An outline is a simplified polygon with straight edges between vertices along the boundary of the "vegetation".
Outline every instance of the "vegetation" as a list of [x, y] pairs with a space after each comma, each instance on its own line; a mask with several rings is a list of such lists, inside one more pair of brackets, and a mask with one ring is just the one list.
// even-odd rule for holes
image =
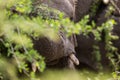
[[[62, 24], [64, 27], [63, 31], [65, 31], [69, 37], [72, 33], [77, 34], [83, 34], [87, 36], [89, 33], [93, 33], [95, 37], [95, 40], [100, 41], [101, 41], [101, 34], [104, 29], [105, 32], [105, 37], [106, 49], [108, 53], [108, 56], [111, 61], [114, 71], [113, 76], [116, 80], [120, 77], [115, 73], [119, 70], [118, 63], [116, 63], [113, 53], [115, 53], [119, 56], [115, 47], [113, 47], [112, 40], [117, 39], [118, 39], [118, 37], [112, 35], [111, 30], [113, 29], [113, 25], [116, 24], [114, 20], [111, 19], [107, 21], [108, 22], [102, 24], [102, 26], [96, 27], [95, 23], [93, 22], [92, 21], [90, 25], [88, 25], [89, 20], [89, 16], [88, 15], [83, 18], [80, 22], [75, 24], [67, 18], [63, 18], [64, 14], [56, 10], [49, 8], [45, 5], [39, 5], [35, 7], [32, 5], [33, 1], [34, 0], [10, 0], [6, 1], [0, 0], [0, 49], [0, 80], [22, 80], [18, 78], [22, 72], [26, 78], [24, 79], [23, 80], [40, 80], [40, 78], [36, 76], [34, 71], [34, 67], [31, 68], [32, 64], [33, 65], [37, 66], [39, 73], [44, 72], [46, 66], [44, 61], [44, 57], [41, 56], [33, 47], [32, 38], [36, 39], [36, 38], [40, 37], [45, 36], [52, 40], [56, 41], [58, 38], [56, 34], [57, 34]], [[100, 67], [101, 69], [100, 64], [101, 56], [99, 51], [99, 47], [96, 45], [94, 47], [94, 53], [95, 59], [98, 63], [98, 67]], [[79, 80], [78, 76], [76, 76], [77, 75], [81, 75], [85, 74], [85, 76], [89, 75], [85, 73], [79, 73], [75, 72], [75, 76], [74, 76], [75, 80]], [[86, 80], [93, 80], [92, 78], [89, 77], [85, 78], [84, 76], [82, 80], [88, 79]], [[97, 76], [100, 76], [93, 79], [96, 80], [101, 80], [99, 79], [102, 73]], [[67, 73], [68, 77], [72, 75], [69, 75], [68, 71], [63, 74]], [[42, 77], [41, 75], [41, 80], [42, 79], [44, 80], [44, 76]], [[63, 80], [68, 80], [66, 79], [68, 78], [64, 79], [60, 78]], [[12, 10], [16, 10], [17, 12], [12, 11]], [[50, 15], [51, 11], [53, 15]], [[50, 77], [53, 74], [49, 73], [47, 74], [51, 74]], [[61, 71], [57, 73], [61, 74]], [[110, 79], [108, 78], [108, 80], [112, 80]]]

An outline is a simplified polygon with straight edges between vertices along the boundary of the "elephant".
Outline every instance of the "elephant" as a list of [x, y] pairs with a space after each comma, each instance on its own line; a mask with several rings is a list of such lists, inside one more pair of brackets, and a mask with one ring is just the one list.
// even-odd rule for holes
[[[81, 0], [61, 0], [63, 1], [56, 0], [46, 1], [48, 0], [43, 0], [43, 3], [48, 4], [48, 6], [56, 9], [61, 11], [65, 13], [65, 15], [75, 22], [76, 23], [80, 21], [85, 15], [89, 14], [90, 16], [90, 21], [94, 20], [97, 26], [99, 26], [104, 22], [108, 20], [105, 16], [106, 12], [106, 11], [108, 8], [109, 3], [104, 3], [103, 0], [99, 0], [99, 2], [95, 2], [96, 0], [87, 0], [89, 1]], [[99, 66], [98, 67], [98, 62], [94, 60], [93, 54], [94, 48], [93, 50], [93, 45], [96, 44], [99, 46], [101, 55], [101, 62], [104, 68], [107, 68], [110, 61], [109, 60], [107, 56], [106, 58], [107, 53], [106, 55], [107, 52], [105, 48], [105, 44], [104, 40], [100, 42], [97, 42], [94, 38], [94, 36], [91, 32], [87, 37], [82, 34], [77, 35], [73, 38], [73, 35], [72, 37], [73, 39], [71, 41], [71, 38], [67, 40], [68, 41], [70, 42], [68, 43], [73, 45], [70, 45], [75, 47], [71, 49], [71, 50], [75, 48], [75, 50], [73, 50], [73, 54], [76, 50], [76, 55], [81, 64], [78, 66], [76, 67], [80, 68], [82, 65], [82, 63], [84, 68], [85, 66], [83, 65], [85, 65], [93, 69], [93, 70], [97, 70]], [[68, 59], [68, 56], [65, 57], [67, 58], [62, 57], [66, 55], [62, 55], [61, 57], [53, 58], [50, 62], [55, 60], [58, 59], [59, 59], [58, 64], [53, 65], [54, 66], [59, 66], [59, 62], [61, 64], [66, 61], [72, 64], [66, 64], [70, 66], [72, 65], [73, 67], [73, 63]], [[115, 26], [113, 30], [113, 33], [118, 35], [119, 37], [119, 24], [116, 25]], [[119, 12], [114, 11], [113, 15], [109, 17], [114, 17], [116, 21], [117, 22], [119, 23], [119, 18], [115, 17], [117, 15], [118, 17], [119, 13]], [[119, 40], [115, 41], [113, 41], [114, 45], [120, 50], [119, 45]], [[92, 11], [92, 6], [93, 8], [94, 4], [95, 3], [95, 5], [98, 5], [95, 12]], [[56, 45], [57, 44], [53, 42], [48, 40], [47, 42], [51, 43]], [[116, 4], [119, 8], [118, 0], [118, 2], [116, 2]], [[65, 5], [60, 5], [60, 4], [64, 4]], [[100, 36], [103, 37], [104, 37], [104, 35]], [[64, 46], [67, 45], [69, 44], [65, 44]], [[42, 55], [46, 56], [45, 54]], [[45, 61], [48, 63], [50, 63], [49, 62]], [[51, 55], [50, 59], [52, 57]], [[51, 63], [53, 64], [55, 62]], [[37, 42], [36, 44], [38, 45]], [[66, 42], [66, 38], [65, 40]], [[62, 41], [64, 42], [64, 40]], [[77, 39], [77, 43], [76, 41]], [[38, 48], [37, 50], [39, 50]], [[54, 54], [53, 56], [55, 56]], [[39, 43], [39, 40], [38, 41]], [[75, 44], [76, 43], [78, 44]]]
[[[34, 49], [44, 57], [45, 57], [45, 60], [47, 67], [67, 67], [71, 69], [72, 69], [76, 68], [74, 67], [75, 63], [77, 66], [79, 63], [79, 62], [75, 55], [76, 51], [75, 53], [75, 48], [77, 45], [76, 40], [76, 36], [74, 34], [68, 38], [64, 32], [60, 30], [57, 34], [59, 36], [59, 40], [56, 42], [46, 37], [42, 37], [38, 39], [36, 39], [32, 38], [33, 42]], [[35, 7], [40, 4], [40, 5], [45, 4], [43, 5], [47, 5], [48, 8], [52, 8], [64, 13], [64, 17], [66, 17], [72, 20], [73, 20], [73, 14], [74, 10], [72, 9], [74, 9], [73, 4], [73, 0], [34, 0], [33, 5], [32, 3], [33, 7]], [[19, 15], [26, 15], [26, 14], [20, 12], [16, 10], [15, 6], [14, 6], [10, 9], [13, 13], [17, 13]], [[35, 13], [37, 12], [32, 12], [28, 14], [27, 15], [31, 18], [33, 17], [40, 16]]]
[[[78, 68], [85, 64], [86, 65], [89, 67], [90, 67], [95, 70], [97, 69], [97, 63], [93, 58], [93, 54], [92, 52], [94, 51], [93, 46], [95, 44], [99, 45], [101, 54], [102, 61], [103, 66], [108, 66], [109, 61], [107, 57], [105, 56], [106, 54], [105, 45], [104, 40], [102, 43], [102, 41], [98, 43], [98, 42], [94, 40], [94, 36], [91, 32], [87, 37], [82, 34], [76, 35], [73, 34], [70, 38], [67, 38], [65, 33], [64, 35], [64, 33], [60, 31], [58, 34], [59, 36], [59, 41], [57, 42], [55, 42], [46, 37], [39, 38], [38, 40], [34, 40], [33, 38], [34, 47], [41, 55], [45, 57], [45, 61], [48, 67], [55, 66], [59, 67], [60, 66], [64, 67], [65, 66], [67, 65], [70, 68], [74, 68], [74, 64], [79, 64], [79, 62], [82, 63], [78, 66], [77, 66]], [[101, 1], [105, 1], [103, 0], [86, 0], [88, 1], [82, 0], [35, 0], [35, 1], [32, 6], [36, 6], [38, 4], [43, 3], [47, 5], [52, 8], [56, 9], [64, 13], [66, 18], [67, 17], [69, 18], [76, 23], [80, 21], [85, 15], [89, 14], [90, 16], [90, 21], [94, 20], [98, 27], [100, 25], [108, 19], [105, 16], [106, 11], [108, 8], [106, 7], [110, 4], [105, 4]], [[118, 17], [115, 17], [120, 15], [118, 10], [117, 10], [112, 13], [113, 16], [109, 16], [114, 18], [118, 24], [114, 26], [113, 32], [119, 36], [119, 26], [120, 21]], [[115, 41], [113, 41], [114, 45], [120, 49], [118, 43], [119, 45], [119, 40]], [[116, 0], [115, 4], [116, 4], [119, 9], [120, 2], [119, 0]], [[94, 4], [98, 6], [95, 11], [96, 12], [92, 11]], [[101, 36], [104, 37], [104, 36], [105, 35]], [[76, 52], [76, 57], [75, 55]], [[96, 2], [97, 1], [99, 2]]]
[[74, 55], [75, 53], [74, 45], [70, 42], [70, 41], [65, 35], [65, 33], [64, 35], [61, 31], [59, 34], [59, 40], [57, 41], [53, 41], [46, 37], [43, 37], [36, 40], [33, 40], [34, 47], [44, 58], [45, 56], [45, 61], [47, 64], [48, 65], [53, 65], [57, 63], [53, 63], [53, 61], [56, 62], [56, 61], [53, 60], [57, 60], [57, 61], [61, 58], [64, 57], [69, 56], [69, 59], [73, 61], [74, 63], [79, 64], [78, 59], [77, 61], [77, 57], [76, 59]]
[[[91, 58], [92, 55], [91, 55], [88, 57], [84, 55], [83, 55], [81, 51], [83, 50], [84, 53], [84, 49], [86, 51], [86, 55], [88, 54], [87, 49], [88, 49], [90, 48], [86, 48], [87, 43], [86, 45], [85, 45], [82, 43], [86, 43], [85, 41], [87, 41], [84, 36], [77, 36], [77, 42], [75, 36], [73, 36], [68, 39], [67, 38], [62, 40], [59, 41], [61, 42], [56, 43], [46, 38], [43, 38], [33, 41], [34, 45], [34, 48], [37, 49], [38, 52], [46, 58], [46, 62], [48, 66], [48, 67], [52, 65], [53, 67], [56, 66], [61, 66], [61, 64], [66, 65], [70, 66], [69, 67], [73, 66], [73, 62], [72, 64], [71, 61], [68, 58], [68, 55], [72, 53], [76, 53], [75, 52], [74, 48], [76, 47], [77, 54], [75, 55], [78, 57], [79, 61], [85, 63], [84, 61], [89, 61], [85, 64], [89, 64], [91, 67], [94, 63], [94, 60], [92, 65], [92, 61], [91, 59], [91, 62], [89, 62]], [[61, 0], [63, 1], [58, 0], [54, 0], [48, 1], [49, 0], [44, 0], [37, 3], [34, 3], [34, 5], [35, 5], [41, 2], [42, 3], [46, 4], [50, 7], [54, 8], [61, 11], [65, 13], [65, 15], [71, 19], [75, 22], [77, 22], [85, 15], [89, 13], [90, 5], [91, 7], [92, 0], [88, 0], [87, 2], [84, 0]], [[68, 53], [67, 54], [62, 52], [66, 51], [65, 50], [65, 48], [62, 48], [66, 46], [66, 45], [70, 45], [71, 43], [71, 46], [67, 46], [67, 48], [73, 48], [71, 49], [67, 49], [72, 51]], [[90, 42], [91, 43], [91, 41], [93, 41], [93, 43], [89, 45], [87, 46], [91, 48], [94, 42], [94, 40], [91, 39], [91, 40], [89, 40]], [[68, 43], [63, 44], [63, 42], [65, 42], [68, 41]], [[83, 48], [78, 50], [77, 49], [77, 48]], [[54, 51], [54, 46], [56, 46], [56, 47]], [[83, 44], [83, 45], [82, 47], [80, 44]], [[89, 6], [84, 6], [84, 5], [88, 5]], [[79, 41], [83, 41], [84, 42], [81, 42]], [[50, 45], [51, 43], [52, 45], [52, 46]], [[77, 59], [76, 62], [78, 62]], [[78, 39], [80, 38], [81, 40]], [[65, 64], [62, 63], [64, 62]], [[77, 45], [78, 43], [78, 47]], [[65, 56], [66, 54], [67, 56]], [[79, 56], [80, 54], [80, 58]], [[71, 64], [69, 64], [70, 62]], [[65, 37], [65, 34], [64, 35]], [[60, 47], [61, 46], [63, 47]], [[52, 53], [49, 53], [50, 52]]]
[[[59, 36], [59, 40], [57, 41], [50, 40], [50, 39], [46, 37], [42, 37], [38, 39], [37, 40], [33, 39], [34, 49], [36, 49], [44, 58], [45, 56], [45, 60], [47, 67], [67, 67], [71, 69], [74, 69], [74, 67], [75, 69], [74, 64], [78, 65], [79, 63], [79, 62], [75, 55], [76, 51], [75, 53], [75, 48], [77, 44], [76, 41], [76, 36], [75, 38], [74, 34], [68, 38], [64, 32], [60, 30], [59, 33], [56, 34]], [[56, 9], [64, 13], [65, 15], [65, 17], [67, 17], [71, 19], [73, 18], [73, 7], [71, 3], [67, 0], [37, 0], [32, 4], [35, 6], [39, 4], [44, 4], [48, 5], [48, 7]]]
[[[40, 39], [40, 42], [45, 42], [45, 40], [48, 44], [43, 44], [43, 45], [47, 45], [51, 46], [49, 44], [51, 43], [54, 45], [51, 47], [58, 46], [56, 47], [56, 51], [57, 53], [57, 48], [59, 48], [58, 44], [62, 42], [64, 42], [68, 41], [68, 43], [65, 43], [64, 47], [67, 45], [68, 45], [72, 45], [68, 47], [68, 46], [66, 48], [70, 48], [71, 52], [68, 54], [69, 50], [67, 53], [67, 55], [67, 56], [64, 55], [65, 53], [62, 55], [61, 56], [62, 51], [66, 51], [65, 49], [60, 48], [61, 50], [61, 52], [58, 51], [61, 57], [57, 56], [56, 58], [55, 55], [51, 55], [51, 57], [50, 57], [48, 55], [42, 54], [44, 56], [48, 57], [51, 59], [46, 60], [46, 62], [53, 65], [53, 66], [57, 66], [57, 67], [61, 65], [61, 64], [66, 65], [66, 62], [69, 67], [73, 66], [73, 64], [68, 57], [68, 56], [70, 53], [75, 53], [76, 51], [76, 56], [79, 61], [81, 64], [77, 66], [77, 68], [81, 68], [83, 64], [83, 67], [87, 66], [92, 69], [97, 71], [99, 66], [97, 61], [95, 61], [93, 52], [94, 50], [93, 45], [98, 45], [100, 49], [101, 57], [101, 63], [104, 68], [108, 68], [109, 66], [107, 65], [111, 62], [110, 61], [106, 55], [107, 52], [105, 48], [105, 44], [104, 39], [102, 41], [98, 42], [93, 38], [95, 38], [93, 34], [91, 32], [87, 37], [82, 34], [76, 35], [73, 36], [68, 39], [67, 37], [65, 40], [65, 38], [58, 43], [56, 44], [55, 42], [51, 41], [48, 39], [44, 38]], [[41, 0], [42, 3], [46, 4], [50, 7], [54, 8], [61, 11], [62, 12], [64, 12], [66, 17], [68, 17], [73, 21], [76, 23], [80, 21], [85, 15], [89, 14], [90, 16], [90, 21], [94, 20], [97, 26], [99, 26], [103, 23], [109, 19], [105, 17], [106, 11], [107, 9], [108, 11], [108, 5], [111, 4], [110, 1], [106, 3], [104, 0], [98, 0], [98, 2], [95, 1], [97, 0], [86, 0], [88, 1], [82, 0], [49, 0], [51, 1], [45, 0]], [[113, 33], [119, 36], [120, 36], [119, 33], [120, 20], [118, 16], [120, 15], [119, 12], [119, 10], [115, 10], [110, 17], [111, 18], [115, 19], [118, 24], [114, 26]], [[120, 40], [113, 41], [114, 45], [114, 46], [118, 48], [118, 52], [120, 52], [120, 46], [118, 45]], [[34, 44], [38, 46], [35, 46], [35, 48], [41, 53], [38, 48], [39, 48], [40, 45], [39, 40], [37, 41], [39, 44], [38, 45], [35, 41]], [[116, 4], [119, 9], [120, 1], [118, 0], [115, 1], [115, 2], [115, 6]], [[95, 12], [93, 11], [92, 10], [94, 5], [98, 5], [95, 7], [97, 7]], [[104, 34], [103, 33], [101, 37], [104, 38]], [[54, 59], [55, 61], [57, 60], [56, 64], [54, 64]], [[52, 60], [51, 58], [52, 57], [54, 57]], [[41, 50], [43, 53], [45, 52]], [[45, 54], [50, 54], [48, 53], [47, 53]], [[44, 46], [46, 47], [48, 46]], [[74, 49], [75, 47], [75, 51]], [[70, 62], [71, 64], [69, 64]]]

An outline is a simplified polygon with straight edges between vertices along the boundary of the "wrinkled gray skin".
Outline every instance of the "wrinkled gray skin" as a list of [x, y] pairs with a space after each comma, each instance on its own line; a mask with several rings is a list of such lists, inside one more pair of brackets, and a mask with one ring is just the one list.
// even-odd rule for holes
[[[77, 35], [77, 45], [79, 45], [76, 47], [76, 52], [77, 54], [76, 55], [78, 58], [81, 64], [78, 67], [81, 67], [81, 65], [82, 63], [88, 66], [88, 67], [90, 67], [95, 70], [99, 67], [97, 67], [97, 64], [99, 64], [95, 61], [95, 59], [93, 58], [93, 53], [92, 53], [94, 49], [93, 49], [93, 46], [94, 44], [98, 44], [100, 48], [100, 52], [101, 52], [102, 64], [104, 67], [108, 67], [108, 63], [109, 63], [109, 61], [108, 58], [106, 56], [105, 44], [104, 41], [103, 42], [100, 42], [98, 43], [94, 40], [94, 37], [93, 34], [89, 34], [89, 36], [87, 37], [81, 34], [80, 35]], [[66, 16], [70, 18], [73, 19], [74, 22], [77, 22], [80, 21], [86, 14], [89, 14], [90, 9], [91, 5], [93, 3], [94, 0], [88, 0], [86, 1], [86, 0], [51, 0], [48, 2], [48, 0], [43, 0], [43, 3], [48, 4], [50, 7], [57, 9], [63, 12], [66, 14]], [[37, 44], [37, 42], [47, 42], [48, 44], [44, 44], [42, 43], [42, 45], [45, 45], [44, 47], [46, 48], [47, 51], [49, 51], [49, 50], [47, 50], [48, 48], [51, 47], [50, 44], [53, 44], [54, 46], [52, 46], [53, 48], [56, 47], [56, 50], [53, 50], [52, 47], [50, 51], [53, 51], [54, 52], [54, 54], [50, 56], [50, 55], [45, 55], [44, 53], [43, 56], [45, 56], [48, 57], [48, 60], [46, 62], [53, 61], [55, 60], [58, 59], [58, 62], [60, 63], [60, 66], [61, 64], [68, 63], [67, 65], [69, 65], [69, 68], [71, 65], [73, 66], [73, 63], [71, 63], [71, 61], [69, 61], [68, 56], [66, 56], [67, 58], [65, 58], [63, 56], [65, 56], [66, 55], [66, 53], [62, 53], [65, 52], [66, 50], [65, 50], [65, 45], [68, 45], [69, 43], [67, 44], [67, 43], [64, 45], [63, 44], [61, 45], [61, 43], [62, 43], [67, 40], [66, 39], [62, 40], [59, 43], [56, 44], [56, 43], [53, 42], [48, 39], [43, 38], [41, 39], [42, 41], [39, 41], [39, 40], [37, 42], [35, 42], [36, 45], [40, 46], [39, 44]], [[108, 9], [105, 7], [102, 8], [102, 10], [99, 12], [99, 14], [96, 15], [97, 17], [94, 17], [95, 20], [97, 25], [101, 25], [102, 23], [105, 22], [107, 19], [105, 18], [106, 9]], [[110, 17], [113, 17], [119, 23], [117, 25], [115, 25], [114, 29], [113, 29], [114, 34], [117, 34], [118, 36], [120, 36], [120, 29], [119, 29], [119, 26], [120, 26], [119, 22], [120, 23], [120, 18], [119, 17], [116, 17], [116, 15], [119, 16], [118, 12], [116, 11], [113, 13], [113, 16]], [[72, 44], [72, 46], [74, 46], [75, 47], [76, 46], [76, 39], [72, 36], [72, 38], [68, 39], [68, 41], [70, 41], [70, 44]], [[120, 50], [120, 40], [117, 40], [117, 41], [113, 41], [115, 46], [118, 47], [119, 50]], [[120, 0], [118, 0], [118, 2], [116, 2], [118, 6], [120, 3], [117, 3], [120, 2]], [[64, 46], [64, 48], [62, 48], [61, 47], [59, 48], [59, 46], [58, 45]], [[56, 52], [58, 52], [59, 53], [59, 56], [58, 56], [58, 54], [56, 55]], [[73, 48], [70, 51], [73, 51], [74, 52]], [[50, 54], [48, 52], [46, 52], [46, 54]], [[46, 47], [46, 45], [48, 45], [49, 47]], [[57, 64], [56, 66], [59, 66], [59, 64]], [[43, 49], [40, 51], [45, 52], [45, 51], [42, 51]], [[61, 52], [58, 51], [60, 50]], [[52, 63], [50, 62], [51, 65]], [[69, 65], [70, 62], [71, 64]], [[58, 50], [58, 48], [60, 49]], [[69, 54], [68, 52], [67, 54]], [[61, 58], [60, 60], [59, 58]], [[36, 47], [39, 48], [39, 47]], [[40, 49], [37, 49], [40, 50]], [[104, 37], [104, 35], [103, 36]]]
[[34, 46], [34, 47], [41, 55], [45, 57], [45, 61], [47, 64], [48, 65], [52, 65], [55, 63], [51, 63], [52, 61], [57, 60], [63, 57], [65, 57], [73, 53], [74, 54], [75, 53], [74, 46], [70, 41], [65, 35], [66, 34], [60, 33], [60, 39], [57, 41], [56, 42], [49, 39], [45, 37], [40, 38], [37, 40], [33, 40]]
[[88, 1], [84, 0], [74, 0], [74, 14], [73, 12], [74, 18], [75, 23], [76, 22], [80, 21], [80, 19], [84, 17], [84, 16], [88, 14], [89, 10], [93, 0], [86, 0]]
[[[38, 40], [33, 40], [34, 46], [34, 47], [41, 55], [45, 57], [45, 61], [48, 67], [52, 67], [50, 66], [56, 67], [54, 66], [61, 67], [67, 67], [73, 69], [74, 69], [74, 62], [70, 59], [69, 55], [70, 57], [70, 54], [75, 54], [75, 52], [76, 40], [74, 35], [72, 36], [68, 39], [66, 36], [66, 34], [64, 34], [61, 30], [59, 34], [58, 34], [60, 39], [58, 40], [60, 41], [55, 42], [51, 40], [46, 37], [39, 38]], [[62, 11], [60, 12], [64, 12], [65, 16], [71, 18], [73, 17], [73, 7], [71, 3], [67, 0], [45, 0], [41, 1], [43, 0], [39, 1], [41, 0], [35, 0], [39, 2], [35, 2], [34, 5], [38, 5], [36, 4], [41, 3], [47, 4], [49, 7]]]
[[[87, 65], [89, 67], [95, 70], [97, 70], [98, 69], [97, 64], [98, 64], [93, 57], [93, 45], [97, 44], [100, 47], [101, 59], [102, 57], [101, 61], [103, 68], [107, 68], [109, 67], [110, 69], [109, 63], [109, 59], [105, 56], [107, 55], [106, 53], [104, 39], [102, 39], [104, 40], [100, 42], [96, 42], [94, 39], [94, 38], [93, 34], [90, 33], [87, 38], [86, 36], [85, 36], [81, 34], [79, 35], [77, 35], [77, 39], [78, 47], [76, 49], [77, 57], [79, 60], [81, 64], [78, 66], [80, 69], [81, 65], [82, 64]], [[105, 5], [103, 4], [101, 9], [100, 10], [102, 11], [97, 10], [99, 11], [99, 14], [95, 15], [98, 17], [94, 17], [95, 21], [97, 25], [100, 25], [106, 21], [107, 21], [107, 18], [105, 16], [107, 8], [108, 10], [107, 5]], [[112, 16], [109, 17], [114, 19], [115, 19], [115, 20], [117, 23], [117, 25], [115, 25], [113, 30], [113, 34], [118, 35], [120, 38], [120, 13], [119, 15], [118, 11], [115, 11]], [[80, 13], [79, 11], [75, 13], [79, 13], [82, 14], [78, 16], [82, 16], [87, 14], [85, 13], [89, 14], [88, 10], [89, 10], [90, 3], [88, 3], [90, 1], [91, 3], [91, 0], [88, 0], [88, 2], [86, 0], [86, 2], [82, 0], [78, 0], [81, 2], [84, 2], [84, 6], [83, 4], [79, 5], [79, 7], [83, 7], [83, 5], [85, 10], [81, 11], [80, 9], [81, 12]], [[118, 52], [120, 53], [120, 39], [116, 40], [113, 41], [114, 46], [118, 48]], [[120, 0], [115, 0], [117, 1], [116, 3], [118, 4], [116, 4], [120, 10]], [[75, 20], [78, 21], [82, 18], [80, 17]], [[105, 35], [104, 34], [100, 37], [104, 38]]]
[[[64, 12], [66, 17], [71, 17], [69, 18], [73, 17], [73, 7], [69, 0], [36, 0], [34, 4], [36, 5], [36, 4], [40, 3], [44, 3], [48, 5], [48, 6], [56, 9], [62, 11], [60, 12]], [[71, 1], [72, 1], [73, 0], [71, 0]]]

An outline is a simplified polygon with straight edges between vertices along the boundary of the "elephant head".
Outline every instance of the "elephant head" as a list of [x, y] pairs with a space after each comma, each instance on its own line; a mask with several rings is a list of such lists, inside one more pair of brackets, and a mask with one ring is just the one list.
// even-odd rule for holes
[[38, 38], [40, 39], [36, 40], [34, 39], [33, 41], [35, 50], [36, 49], [44, 58], [45, 56], [45, 61], [47, 64], [48, 65], [54, 65], [58, 63], [57, 60], [58, 62], [61, 58], [65, 57], [68, 57], [68, 62], [71, 61], [73, 62], [71, 63], [74, 63], [78, 65], [79, 63], [79, 62], [75, 56], [74, 53], [75, 55], [75, 51], [74, 46], [71, 42], [65, 35], [63, 32], [61, 32], [57, 35], [59, 35], [59, 40], [57, 41], [53, 41], [46, 37]]
[[[65, 33], [61, 31], [60, 30], [58, 34], [59, 36], [59, 40], [56, 42], [53, 41], [46, 37], [39, 38], [38, 40], [33, 40], [34, 46], [34, 47], [41, 55], [45, 57], [45, 61], [47, 64], [48, 65], [54, 65], [58, 63], [59, 62], [60, 62], [64, 63], [65, 61], [69, 64], [67, 66], [71, 68], [75, 67], [74, 66], [74, 64], [77, 64], [78, 66], [79, 62], [78, 60], [75, 56], [76, 51], [75, 53], [76, 40], [74, 35], [70, 36], [72, 37], [67, 38]], [[40, 3], [40, 4], [44, 4], [48, 5], [48, 7], [56, 9], [64, 13], [66, 17], [73, 18], [73, 5], [72, 0], [68, 1], [70, 0], [36, 0], [34, 4], [34, 6]]]

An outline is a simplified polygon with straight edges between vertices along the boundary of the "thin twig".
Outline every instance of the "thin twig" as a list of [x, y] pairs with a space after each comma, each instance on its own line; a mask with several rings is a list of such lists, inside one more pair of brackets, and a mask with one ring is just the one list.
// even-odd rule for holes
[[23, 39], [21, 37], [19, 28], [17, 26], [17, 31], [20, 38], [20, 40], [22, 44], [23, 50], [24, 48], [25, 53], [29, 53], [28, 52], [25, 46], [24, 47]]
[[120, 10], [117, 6], [113, 0], [110, 0], [110, 2], [115, 8], [118, 12], [120, 15]]
[[[11, 44], [11, 51], [13, 52], [10, 52], [14, 55], [13, 56], [15, 59], [17, 63], [18, 67], [20, 67], [20, 62], [17, 57], [14, 50], [13, 46]], [[24, 73], [29, 77], [31, 76], [26, 72], [27, 71], [23, 69]]]

